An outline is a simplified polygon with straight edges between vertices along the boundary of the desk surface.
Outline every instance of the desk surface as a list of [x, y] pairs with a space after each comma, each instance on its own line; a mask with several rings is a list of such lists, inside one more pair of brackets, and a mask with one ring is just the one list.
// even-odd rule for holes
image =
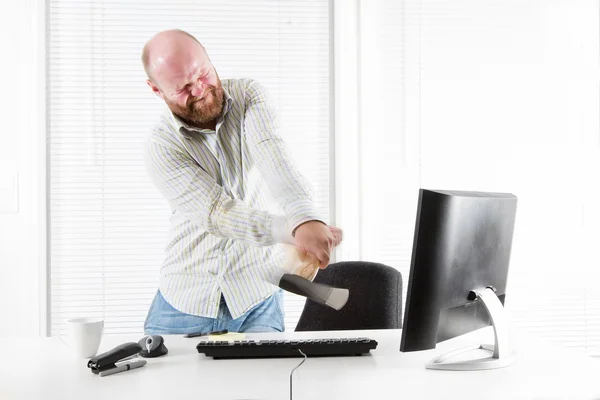
[[[435, 350], [411, 353], [399, 353], [401, 332], [397, 330], [328, 332], [294, 332], [279, 334], [248, 334], [245, 339], [327, 337], [371, 337], [380, 343], [370, 356], [334, 358], [310, 358], [294, 374], [294, 399], [366, 399], [389, 398], [420, 399], [462, 399], [469, 398], [502, 399], [600, 399], [600, 361], [565, 348], [548, 345], [525, 335], [516, 336], [519, 358], [515, 365], [497, 370], [466, 372], [425, 370], [424, 363], [443, 352], [467, 345], [490, 342], [493, 338], [491, 328], [484, 329], [441, 343]], [[59, 338], [21, 339], [4, 339], [0, 367], [0, 400], [23, 399], [172, 399], [289, 399], [289, 372], [301, 359], [214, 360], [197, 353], [195, 349], [198, 339], [186, 339], [180, 336], [165, 336], [165, 343], [169, 350], [168, 356], [148, 360], [146, 367], [105, 377], [92, 374], [86, 366], [87, 360], [73, 358]], [[121, 343], [139, 340], [142, 336], [104, 336], [100, 352], [108, 350]]]

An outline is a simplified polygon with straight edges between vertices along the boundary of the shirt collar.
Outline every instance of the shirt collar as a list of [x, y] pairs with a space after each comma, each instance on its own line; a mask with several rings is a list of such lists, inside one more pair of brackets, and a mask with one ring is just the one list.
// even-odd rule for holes
[[[179, 117], [169, 110], [174, 122], [178, 132], [184, 136], [190, 136], [189, 132], [198, 132], [208, 134], [213, 134], [217, 132], [209, 129], [200, 129], [192, 126], [187, 123]], [[223, 87], [224, 95], [224, 103], [223, 109], [221, 114], [218, 118], [217, 125], [217, 129], [221, 124], [225, 116], [232, 107], [233, 99], [227, 90]]]

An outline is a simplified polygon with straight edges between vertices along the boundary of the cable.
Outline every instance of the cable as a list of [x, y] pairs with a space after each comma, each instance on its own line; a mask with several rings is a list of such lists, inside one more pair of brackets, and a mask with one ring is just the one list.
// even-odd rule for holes
[[291, 370], [290, 375], [290, 400], [293, 400], [293, 375], [294, 371], [300, 367], [306, 360], [307, 359], [307, 355], [303, 353], [300, 349], [297, 349], [298, 352], [304, 356], [304, 359], [295, 367]]

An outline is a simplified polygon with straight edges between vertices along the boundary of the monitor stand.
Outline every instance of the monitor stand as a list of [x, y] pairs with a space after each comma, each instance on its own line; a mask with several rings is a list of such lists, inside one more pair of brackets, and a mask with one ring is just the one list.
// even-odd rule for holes
[[[448, 370], [459, 370], [463, 371], [474, 370], [485, 370], [505, 367], [514, 363], [516, 356], [511, 347], [509, 340], [509, 334], [504, 307], [495, 293], [491, 288], [484, 288], [486, 289], [473, 291], [477, 299], [482, 301], [490, 317], [494, 332], [495, 342], [495, 346], [484, 344], [476, 345], [452, 351], [438, 357], [425, 364], [427, 369]], [[476, 351], [481, 349], [489, 351], [491, 355], [490, 357], [457, 361], [450, 360], [457, 356]]]

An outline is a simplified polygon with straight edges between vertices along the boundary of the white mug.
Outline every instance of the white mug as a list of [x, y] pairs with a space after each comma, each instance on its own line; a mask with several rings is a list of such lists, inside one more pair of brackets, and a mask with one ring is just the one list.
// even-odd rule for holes
[[67, 321], [68, 325], [69, 337], [68, 343], [76, 357], [81, 358], [90, 358], [96, 355], [100, 345], [103, 333], [104, 325], [104, 319], [100, 318], [75, 318]]

